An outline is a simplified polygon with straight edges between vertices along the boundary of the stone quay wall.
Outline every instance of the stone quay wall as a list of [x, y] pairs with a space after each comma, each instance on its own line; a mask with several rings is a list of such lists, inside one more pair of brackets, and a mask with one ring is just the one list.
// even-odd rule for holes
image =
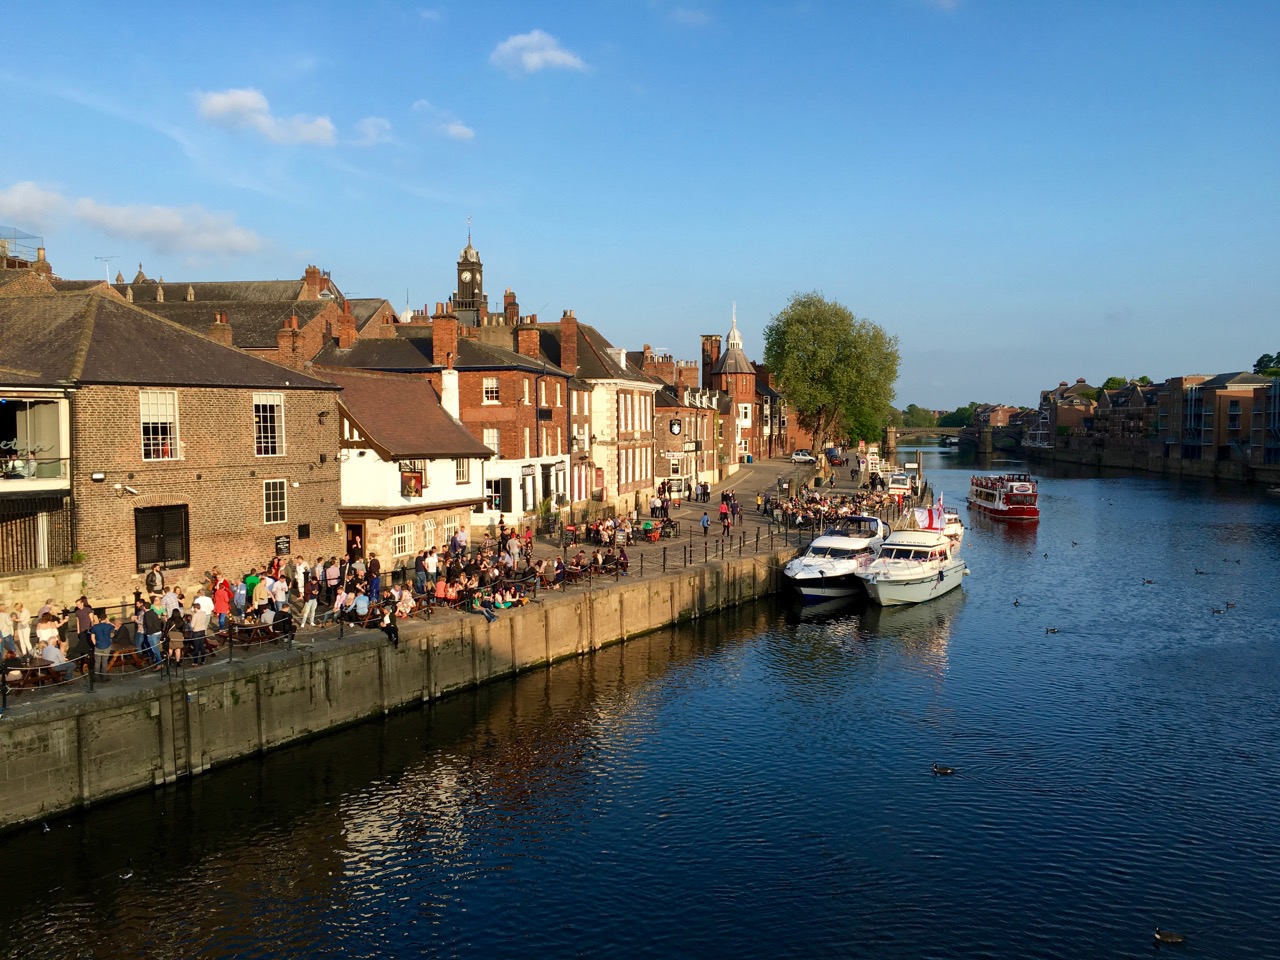
[[0, 830], [162, 784], [373, 717], [428, 702], [561, 661], [677, 623], [705, 616], [776, 592], [781, 583], [780, 569], [791, 550], [718, 561], [674, 573], [542, 593], [536, 602], [505, 612], [491, 625], [478, 615], [442, 614], [425, 621], [402, 621], [400, 647], [392, 648], [381, 631], [355, 629], [342, 639], [318, 637], [314, 644], [189, 672], [181, 682], [105, 687], [18, 716], [11, 711], [0, 726]]

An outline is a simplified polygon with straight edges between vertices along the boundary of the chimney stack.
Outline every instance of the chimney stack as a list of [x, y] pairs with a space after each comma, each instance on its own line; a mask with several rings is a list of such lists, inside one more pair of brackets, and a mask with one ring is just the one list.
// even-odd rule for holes
[[456, 317], [441, 314], [432, 319], [432, 364], [451, 367], [458, 351], [459, 327], [459, 322]]
[[349, 301], [344, 301], [342, 311], [338, 319], [336, 338], [338, 349], [348, 349], [353, 346], [357, 336], [355, 317], [351, 314]]
[[572, 377], [577, 375], [578, 367], [578, 325], [572, 309], [567, 309], [563, 313], [560, 323], [561, 368]]
[[536, 326], [522, 325], [516, 328], [517, 351], [520, 355], [536, 359], [540, 358], [540, 332]]
[[721, 340], [719, 335], [702, 335], [702, 385], [704, 389], [713, 389], [712, 378], [712, 371], [720, 356], [721, 346]]
[[232, 329], [225, 311], [220, 311], [214, 313], [214, 319], [209, 328], [207, 335], [210, 339], [229, 347], [233, 346]]

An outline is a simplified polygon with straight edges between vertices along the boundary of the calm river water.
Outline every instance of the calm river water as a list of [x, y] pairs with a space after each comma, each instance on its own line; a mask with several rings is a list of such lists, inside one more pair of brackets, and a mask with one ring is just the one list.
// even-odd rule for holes
[[[973, 572], [962, 591], [912, 609], [804, 612], [782, 599], [619, 647], [425, 710], [397, 716], [167, 789], [0, 837], [0, 957], [617, 957], [1116, 958], [1146, 955], [1156, 924], [1185, 934], [1187, 957], [1280, 957], [1280, 640], [1276, 626], [1280, 498], [1207, 484], [1093, 474], [1042, 476], [1040, 525], [1011, 529], [970, 517], [964, 549]], [[970, 469], [938, 450], [925, 454], [926, 471], [954, 504], [965, 495]], [[933, 760], [960, 768], [956, 777], [932, 777]]]

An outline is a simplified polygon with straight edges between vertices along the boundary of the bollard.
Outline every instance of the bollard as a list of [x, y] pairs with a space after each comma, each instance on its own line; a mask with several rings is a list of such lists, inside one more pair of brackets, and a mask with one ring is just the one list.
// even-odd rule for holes
[[760, 530], [758, 526], [755, 532], [755, 542], [754, 551], [759, 553], [760, 541]]
[[708, 561], [708, 545], [704, 539], [704, 563]]
[[639, 576], [643, 577], [644, 573], [643, 566], [644, 568], [644, 556], [645, 555], [641, 554], [640, 559], [640, 567]]
[[667, 548], [665, 545], [662, 549], [662, 570], [664, 574], [667, 572]]
[[229, 624], [228, 628], [227, 639], [228, 663], [234, 662], [234, 650], [233, 629]]

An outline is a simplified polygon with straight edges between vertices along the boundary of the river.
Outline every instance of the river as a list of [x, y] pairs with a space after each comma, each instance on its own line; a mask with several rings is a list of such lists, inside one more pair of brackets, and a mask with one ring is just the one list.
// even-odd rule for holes
[[[1276, 957], [1280, 907], [1280, 637], [1275, 618], [1280, 546], [1280, 496], [1199, 482], [1064, 472], [1041, 475], [1042, 520], [1034, 527], [1001, 526], [971, 515], [963, 551], [973, 571], [961, 591], [912, 609], [803, 611], [784, 597], [640, 640], [424, 709], [372, 723], [157, 791], [0, 836], [0, 958], [570, 957], [1119, 958], [1145, 954], [1157, 925], [1185, 934], [1187, 956]], [[925, 470], [950, 503], [962, 503], [971, 469], [951, 450], [926, 450]], [[955, 777], [931, 776], [933, 761], [959, 768]]]

